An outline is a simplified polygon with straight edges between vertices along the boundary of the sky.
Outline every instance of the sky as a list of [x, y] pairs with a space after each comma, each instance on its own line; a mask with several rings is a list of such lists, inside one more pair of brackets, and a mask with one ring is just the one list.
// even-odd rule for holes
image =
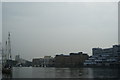
[[5, 47], [5, 42], [7, 39], [8, 32], [11, 32], [11, 41], [12, 55], [13, 57], [18, 54], [23, 58], [28, 60], [32, 60], [32, 58], [47, 56], [54, 56], [57, 54], [68, 54], [72, 52], [84, 52], [90, 55], [92, 54], [92, 48], [99, 47], [104, 48], [108, 48], [115, 44], [118, 44], [118, 8], [117, 3], [113, 2], [3, 2], [2, 5], [2, 39], [3, 47]]
[[0, 42], [2, 42], [2, 3], [0, 1]]
[[119, 2], [119, 0], [0, 0], [3, 2]]
[[[118, 42], [120, 45], [120, 35], [119, 37], [120, 33], [120, 15], [118, 15]], [[119, 0], [118, 7], [118, 14], [120, 14], [120, 2]]]

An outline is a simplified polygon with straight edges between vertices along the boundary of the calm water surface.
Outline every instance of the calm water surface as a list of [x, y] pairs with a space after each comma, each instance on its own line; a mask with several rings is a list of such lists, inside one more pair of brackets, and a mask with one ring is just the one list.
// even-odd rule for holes
[[15, 78], [115, 78], [120, 76], [120, 70], [116, 68], [49, 68], [33, 67], [15, 67], [13, 68], [12, 77]]

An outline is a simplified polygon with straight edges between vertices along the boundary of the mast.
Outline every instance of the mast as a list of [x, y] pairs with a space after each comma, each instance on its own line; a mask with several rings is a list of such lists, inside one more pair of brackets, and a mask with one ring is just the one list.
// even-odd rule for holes
[[7, 50], [8, 52], [7, 47], [8, 49], [7, 45], [7, 42], [6, 40], [5, 48], [5, 52], [4, 57], [6, 61], [8, 58], [8, 53]]
[[8, 34], [8, 59], [12, 60], [11, 51], [11, 46], [10, 35], [10, 31]]

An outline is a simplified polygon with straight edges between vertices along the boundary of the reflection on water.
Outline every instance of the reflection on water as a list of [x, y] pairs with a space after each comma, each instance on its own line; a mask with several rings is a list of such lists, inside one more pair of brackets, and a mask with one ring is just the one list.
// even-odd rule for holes
[[11, 78], [12, 76], [12, 74], [2, 74], [2, 78]]
[[115, 68], [49, 68], [33, 67], [14, 67], [13, 70], [12, 77], [15, 78], [116, 78], [120, 76], [120, 70]]
[[0, 70], [0, 80], [2, 79], [2, 70]]

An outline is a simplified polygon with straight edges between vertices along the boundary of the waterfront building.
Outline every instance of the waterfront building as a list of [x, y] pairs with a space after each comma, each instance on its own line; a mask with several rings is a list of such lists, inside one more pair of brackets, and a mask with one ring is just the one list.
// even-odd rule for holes
[[32, 66], [37, 67], [53, 67], [54, 65], [54, 58], [50, 56], [44, 56], [44, 58], [34, 58], [32, 61]]
[[98, 55], [102, 53], [102, 48], [93, 48], [92, 51], [93, 56], [94, 55]]
[[113, 52], [114, 54], [112, 55], [120, 57], [120, 45], [114, 45], [113, 48]]
[[84, 64], [83, 63], [83, 62], [88, 59], [88, 55], [84, 53], [80, 52], [78, 53], [70, 53], [70, 58], [71, 62], [70, 62], [72, 67], [78, 66], [78, 67]]
[[16, 63], [17, 61], [16, 66], [17, 67], [22, 66], [23, 67], [27, 67], [32, 66], [32, 62], [29, 61], [24, 59], [20, 58], [20, 55], [16, 55], [15, 58]]
[[113, 47], [111, 48], [104, 48], [106, 49], [98, 48], [93, 48], [92, 51], [93, 55], [90, 57], [89, 58], [89, 59], [84, 62], [85, 67], [87, 65], [89, 65], [94, 66], [92, 65], [101, 66], [111, 66], [119, 64], [117, 63], [120, 62], [120, 45], [113, 45]]
[[12, 60], [6, 60], [6, 65], [4, 66], [5, 68], [8, 67], [12, 67], [16, 66], [17, 62], [18, 61]]
[[80, 52], [78, 53], [70, 53], [69, 55], [65, 55], [61, 54], [62, 55], [56, 55], [55, 58], [55, 67], [78, 67], [82, 66], [85, 60], [88, 59], [89, 56], [87, 54]]
[[25, 64], [27, 60], [20, 58], [20, 55], [16, 55], [15, 57], [15, 61], [17, 61], [19, 63]]
[[71, 66], [71, 62], [70, 57], [71, 56], [67, 55], [59, 54], [61, 55], [56, 55], [55, 58], [55, 67], [62, 67]]
[[44, 58], [44, 67], [53, 67], [54, 65], [54, 58], [50, 56], [44, 56], [43, 60]]
[[34, 58], [32, 61], [32, 66], [35, 67], [43, 67], [44, 65], [44, 59], [42, 58]]

